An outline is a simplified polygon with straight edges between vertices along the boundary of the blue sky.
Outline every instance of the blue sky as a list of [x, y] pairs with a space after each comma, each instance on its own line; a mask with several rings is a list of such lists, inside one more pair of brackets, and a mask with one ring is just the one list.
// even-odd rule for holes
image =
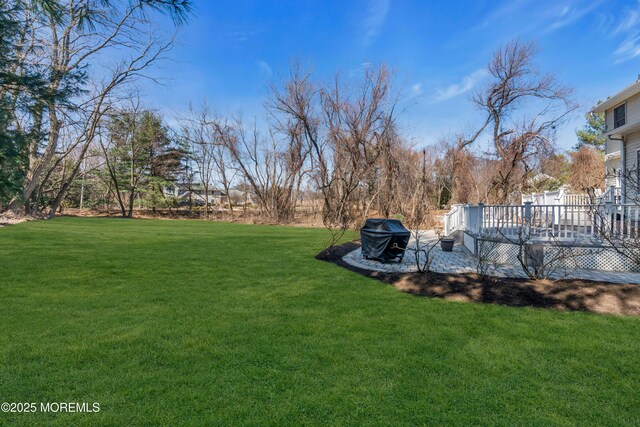
[[[205, 99], [221, 113], [242, 111], [244, 116], [262, 118], [262, 106], [270, 84], [280, 80], [292, 58], [299, 57], [314, 68], [317, 79], [328, 79], [337, 71], [347, 79], [356, 79], [364, 64], [387, 63], [395, 73], [396, 86], [404, 91], [404, 104], [407, 108], [401, 119], [406, 135], [418, 145], [432, 144], [440, 138], [476, 126], [480, 118], [469, 100], [471, 94], [486, 78], [485, 68], [494, 50], [515, 37], [536, 41], [541, 51], [537, 62], [541, 71], [553, 72], [560, 81], [574, 88], [576, 97], [586, 110], [598, 99], [602, 99], [634, 81], [640, 73], [640, 0], [609, 0], [563, 1], [556, 0], [468, 1], [399, 0], [341, 1], [194, 0], [195, 13], [189, 23], [178, 30], [173, 59], [156, 70], [157, 75], [166, 80], [162, 87], [145, 86], [149, 104], [170, 115], [184, 114], [190, 101], [197, 103]], [[583, 124], [582, 114], [578, 114], [558, 132], [558, 144], [563, 150], [575, 144], [574, 130]]]

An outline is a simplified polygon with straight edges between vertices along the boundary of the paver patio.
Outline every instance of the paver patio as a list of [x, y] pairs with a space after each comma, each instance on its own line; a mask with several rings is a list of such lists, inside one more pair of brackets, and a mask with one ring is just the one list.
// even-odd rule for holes
[[[438, 273], [450, 274], [476, 273], [477, 260], [464, 246], [455, 245], [452, 252], [443, 252], [439, 245], [430, 253], [434, 257], [431, 266], [431, 270]], [[402, 262], [381, 262], [364, 258], [360, 248], [353, 251], [343, 257], [344, 261], [356, 267], [381, 272], [396, 272], [400, 273], [417, 271], [415, 255], [415, 241], [412, 237]], [[625, 284], [640, 284], [640, 273], [603, 271], [599, 270], [573, 269], [569, 271], [558, 271], [551, 275], [551, 279], [578, 279]], [[503, 264], [494, 266], [491, 275], [502, 277], [523, 278], [527, 277], [519, 265]], [[426, 238], [421, 239], [425, 242], [433, 242], [436, 238], [434, 233], [428, 233]]]

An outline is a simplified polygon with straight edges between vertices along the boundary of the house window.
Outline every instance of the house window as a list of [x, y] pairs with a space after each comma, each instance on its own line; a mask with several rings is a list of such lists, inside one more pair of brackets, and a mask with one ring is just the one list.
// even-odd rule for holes
[[626, 124], [626, 104], [622, 104], [614, 109], [614, 128], [617, 128]]

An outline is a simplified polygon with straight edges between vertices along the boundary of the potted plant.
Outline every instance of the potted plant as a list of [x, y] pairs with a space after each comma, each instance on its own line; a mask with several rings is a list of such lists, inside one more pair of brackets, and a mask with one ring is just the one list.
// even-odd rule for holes
[[441, 247], [442, 251], [447, 252], [451, 252], [453, 249], [455, 241], [453, 238], [443, 238], [440, 242]]

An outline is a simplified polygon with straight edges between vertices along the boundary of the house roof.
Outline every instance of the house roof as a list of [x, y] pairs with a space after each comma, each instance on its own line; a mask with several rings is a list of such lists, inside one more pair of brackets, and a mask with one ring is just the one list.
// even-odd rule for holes
[[629, 135], [627, 134], [634, 133], [640, 131], [640, 122], [632, 122], [624, 125], [620, 127], [608, 130], [604, 135], [609, 136], [614, 138]]
[[640, 93], [640, 79], [639, 79], [616, 94], [608, 98], [608, 99], [594, 107], [592, 111], [597, 114], [603, 112], [608, 109], [615, 107], [630, 97]]
[[542, 181], [555, 179], [555, 178], [547, 174], [543, 173], [538, 173], [530, 178], [529, 181], [533, 183], [537, 183]]
[[229, 191], [229, 195], [233, 197], [241, 197], [249, 194], [247, 193], [249, 192], [239, 190], [237, 189], [230, 189]]
[[[188, 191], [190, 187], [190, 189], [194, 191], [204, 190], [204, 185], [200, 183], [187, 183], [175, 182], [164, 186], [165, 189], [170, 188], [177, 188], [181, 191]], [[210, 186], [208, 191], [212, 194], [215, 192], [224, 192], [224, 190], [216, 187]]]

